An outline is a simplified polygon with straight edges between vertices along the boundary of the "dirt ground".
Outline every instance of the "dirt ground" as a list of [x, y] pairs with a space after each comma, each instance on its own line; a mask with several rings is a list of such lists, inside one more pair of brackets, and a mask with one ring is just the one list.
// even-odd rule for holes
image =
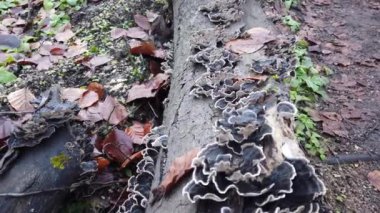
[[[330, 83], [327, 90], [329, 98], [317, 107], [320, 112], [334, 113], [338, 125], [333, 126], [334, 132], [330, 134], [329, 151], [328, 155], [363, 153], [380, 153], [380, 143], [379, 139], [380, 133], [380, 96], [380, 72], [379, 67], [380, 55], [378, 51], [380, 47], [379, 37], [380, 33], [380, 1], [372, 0], [355, 1], [351, 0], [316, 0], [306, 4], [307, 10], [302, 16], [306, 25], [304, 29], [309, 39], [319, 44], [320, 48], [313, 53], [314, 60], [329, 67], [334, 70], [334, 74], [330, 77]], [[380, 193], [368, 181], [367, 174], [374, 170], [379, 170], [380, 166], [378, 162], [362, 162], [353, 164], [329, 166], [325, 164], [317, 164], [328, 190], [325, 200], [325, 210], [337, 212], [378, 212], [380, 208]], [[322, 132], [332, 126], [327, 124], [321, 128]], [[335, 123], [334, 119], [330, 122]]]

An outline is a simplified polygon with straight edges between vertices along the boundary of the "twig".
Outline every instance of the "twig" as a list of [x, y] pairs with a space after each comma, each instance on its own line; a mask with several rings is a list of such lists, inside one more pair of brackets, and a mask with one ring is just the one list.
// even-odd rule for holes
[[18, 112], [12, 111], [3, 111], [5, 112], [0, 112], [0, 115], [11, 114], [21, 114], [28, 113], [32, 113], [35, 111], [22, 111]]
[[115, 212], [113, 210], [115, 209], [122, 196], [126, 190], [128, 186], [129, 185], [125, 186], [122, 190], [122, 191], [118, 197], [115, 203], [112, 207], [108, 212], [109, 213]]
[[156, 118], [160, 118], [159, 117], [152, 106], [148, 100], [148, 105], [149, 105]]
[[341, 164], [348, 164], [355, 163], [361, 161], [365, 162], [370, 161], [380, 161], [380, 154], [379, 154], [359, 153], [357, 154], [351, 154], [337, 155], [333, 157], [330, 157], [326, 159], [325, 163], [332, 165]]
[[[48, 189], [36, 191], [26, 192], [20, 193], [16, 192], [10, 193], [2, 193], [1, 192], [0, 197], [21, 197], [34, 195], [42, 193], [57, 191], [61, 191], [75, 189], [82, 186], [87, 185], [89, 184], [85, 183], [84, 184], [80, 184], [75, 186], [65, 187], [59, 187]], [[92, 185], [111, 185], [117, 183], [126, 183], [129, 181], [124, 180], [118, 181], [112, 181], [103, 183], [97, 182], [89, 183]]]

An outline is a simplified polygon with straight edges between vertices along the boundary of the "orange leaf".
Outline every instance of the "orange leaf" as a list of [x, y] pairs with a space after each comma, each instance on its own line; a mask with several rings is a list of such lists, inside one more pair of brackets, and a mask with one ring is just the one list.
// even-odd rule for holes
[[93, 91], [87, 90], [89, 91], [86, 91], [80, 99], [79, 98], [78, 104], [80, 108], [84, 108], [89, 107], [96, 103], [99, 99], [99, 97], [97, 93]]
[[129, 164], [133, 162], [135, 162], [143, 158], [142, 152], [140, 151], [138, 152], [137, 152], [132, 155], [124, 161], [121, 167], [124, 168], [128, 167]]
[[153, 122], [148, 122], [144, 124], [141, 123], [137, 121], [133, 121], [133, 125], [125, 129], [125, 131], [132, 139], [134, 144], [143, 144], [143, 137], [151, 131], [152, 123]]
[[118, 124], [125, 119], [128, 115], [126, 108], [122, 105], [114, 98], [110, 96], [107, 96], [105, 100], [101, 103], [100, 110], [100, 114], [102, 115], [103, 119], [107, 121], [111, 124], [116, 125]]
[[194, 148], [194, 149], [175, 159], [173, 163], [171, 165], [168, 172], [158, 187], [152, 190], [152, 192], [154, 196], [154, 201], [160, 200], [165, 194], [169, 193], [178, 182], [187, 174], [192, 170], [191, 164], [193, 159], [197, 156], [199, 150], [198, 148]]
[[130, 49], [130, 53], [133, 54], [137, 55], [139, 54], [146, 55], [150, 55], [150, 56], [155, 54], [155, 51], [156, 49], [153, 43], [151, 42], [142, 42], [135, 40], [133, 40], [129, 42]]
[[98, 169], [99, 171], [103, 171], [105, 169], [110, 165], [110, 161], [107, 159], [103, 157], [98, 157], [96, 158]]
[[96, 82], [93, 82], [89, 84], [87, 88], [88, 90], [93, 91], [97, 93], [100, 99], [104, 99], [103, 98], [105, 94], [104, 88], [103, 85], [100, 84]]
[[103, 142], [102, 141], [103, 147], [103, 151], [109, 158], [118, 162], [121, 164], [130, 156], [133, 150], [132, 144], [132, 140], [124, 131], [114, 128], [105, 138]]

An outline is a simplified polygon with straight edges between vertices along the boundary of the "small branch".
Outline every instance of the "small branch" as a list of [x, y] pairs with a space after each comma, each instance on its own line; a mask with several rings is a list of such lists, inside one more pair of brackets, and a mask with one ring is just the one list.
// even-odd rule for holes
[[[85, 183], [79, 185], [67, 187], [59, 187], [48, 189], [36, 191], [26, 192], [21, 193], [17, 192], [9, 193], [2, 193], [1, 192], [0, 197], [22, 197], [34, 195], [43, 193], [57, 191], [61, 191], [75, 189], [82, 186], [86, 185], [90, 185]], [[125, 180], [120, 180], [118, 181], [112, 181], [103, 183], [97, 182], [89, 183], [92, 185], [111, 185], [117, 183], [126, 183], [129, 181]]]
[[358, 154], [353, 154], [335, 155], [337, 156], [327, 158], [324, 162], [330, 165], [343, 164], [347, 164], [356, 163], [362, 161], [362, 162], [375, 161], [380, 161], [380, 154], [376, 154], [360, 153], [356, 153]]

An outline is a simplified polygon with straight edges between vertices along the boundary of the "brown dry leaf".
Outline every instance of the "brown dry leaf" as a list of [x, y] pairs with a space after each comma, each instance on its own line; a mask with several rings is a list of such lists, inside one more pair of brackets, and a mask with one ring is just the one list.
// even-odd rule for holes
[[99, 121], [103, 120], [103, 118], [101, 114], [100, 107], [100, 103], [98, 103], [93, 106], [89, 107], [86, 109], [81, 109], [78, 114], [77, 116], [79, 120], [84, 121], [89, 121], [93, 123], [95, 123]]
[[156, 20], [159, 16], [158, 14], [150, 11], [147, 11], [146, 14], [146, 16], [149, 22], [152, 22]]
[[165, 176], [163, 180], [158, 187], [152, 190], [153, 195], [154, 197], [154, 201], [160, 200], [166, 194], [170, 192], [173, 188], [181, 179], [183, 177], [192, 170], [191, 164], [193, 159], [197, 156], [199, 150], [198, 148], [194, 148], [194, 149], [175, 159], [173, 163], [171, 165], [168, 172]]
[[67, 51], [64, 54], [65, 57], [67, 58], [71, 58], [82, 54], [86, 52], [87, 48], [86, 49], [86, 45], [76, 45], [68, 47]]
[[[7, 118], [0, 117], [0, 141], [7, 138], [11, 135], [15, 128], [15, 126], [11, 120]], [[1, 144], [0, 146], [1, 148]]]
[[137, 152], [132, 155], [125, 160], [122, 165], [121, 168], [125, 168], [129, 166], [130, 163], [139, 161], [140, 160], [143, 158], [142, 151], [138, 151], [140, 152]]
[[159, 73], [162, 73], [161, 66], [162, 65], [158, 62], [154, 60], [150, 60], [149, 63], [149, 67], [150, 73], [154, 74], [155, 75]]
[[99, 171], [101, 172], [102, 171], [107, 168], [110, 164], [110, 161], [107, 159], [103, 157], [97, 157], [96, 159], [98, 170]]
[[97, 93], [99, 97], [99, 99], [103, 99], [105, 95], [105, 93], [104, 86], [96, 82], [93, 82], [89, 84], [87, 88], [88, 90], [93, 91]]
[[80, 99], [86, 91], [85, 89], [77, 88], [61, 88], [61, 98], [68, 101], [73, 102]]
[[82, 62], [82, 64], [88, 67], [93, 71], [95, 71], [96, 67], [103, 65], [107, 63], [112, 60], [112, 59], [107, 56], [96, 56], [92, 58], [88, 61]]
[[53, 64], [52, 64], [50, 59], [49, 56], [46, 56], [42, 57], [36, 61], [37, 63], [37, 70], [47, 70], [51, 67], [52, 67]]
[[65, 30], [57, 33], [54, 38], [59, 42], [66, 42], [71, 39], [71, 38], [75, 36], [75, 34], [71, 29], [67, 29]]
[[141, 28], [147, 31], [149, 31], [151, 27], [149, 22], [148, 18], [142, 15], [138, 14], [134, 15], [134, 20], [137, 25]]
[[128, 37], [138, 39], [146, 40], [149, 36], [141, 27], [133, 27], [131, 28], [130, 28], [125, 31], [125, 35]]
[[130, 47], [130, 53], [133, 54], [137, 55], [140, 54], [145, 55], [149, 55], [151, 56], [155, 54], [156, 49], [153, 43], [151, 42], [143, 42], [135, 40], [132, 40], [128, 43]]
[[376, 189], [380, 191], [380, 172], [379, 170], [376, 170], [369, 172], [367, 176], [369, 181]]
[[127, 118], [128, 114], [126, 108], [122, 105], [114, 98], [110, 96], [107, 96], [103, 103], [101, 103], [100, 109], [100, 115], [101, 113], [103, 119], [107, 121], [111, 124], [116, 125], [118, 124], [126, 118]]
[[319, 114], [330, 120], [335, 121], [342, 121], [342, 117], [338, 114], [335, 112], [319, 112]]
[[104, 154], [105, 153], [109, 158], [109, 159], [113, 160], [121, 164], [126, 161], [133, 151], [132, 140], [124, 131], [114, 128], [105, 138], [98, 147], [101, 147]]
[[148, 122], [144, 124], [137, 121], [133, 121], [133, 125], [125, 129], [125, 131], [132, 139], [134, 144], [138, 144], [140, 145], [144, 143], [143, 138], [146, 134], [150, 133], [152, 126], [152, 122]]
[[337, 136], [345, 138], [349, 137], [348, 136], [348, 132], [345, 128], [342, 122], [340, 121], [335, 121], [329, 120], [323, 122], [322, 125], [323, 132], [332, 136]]
[[28, 88], [23, 88], [11, 93], [7, 96], [7, 98], [11, 106], [17, 111], [34, 111], [34, 108], [32, 104], [30, 104], [31, 101], [35, 99], [35, 97], [32, 93]]
[[134, 85], [130, 90], [129, 88], [127, 102], [128, 103], [137, 99], [144, 98], [150, 98], [155, 96], [160, 89], [168, 84], [169, 76], [169, 75], [161, 73], [158, 74], [148, 81], [143, 83], [144, 84]]
[[226, 43], [226, 48], [229, 49], [234, 52], [239, 54], [248, 53], [253, 53], [257, 51], [263, 47], [266, 43], [274, 40], [276, 36], [273, 36], [269, 30], [262, 28], [253, 28], [245, 32], [248, 36], [249, 34], [249, 38], [245, 39], [238, 39], [230, 41]]
[[111, 30], [111, 37], [113, 40], [116, 39], [126, 36], [126, 34], [127, 30], [120, 28], [115, 28]]
[[80, 108], [84, 108], [89, 107], [93, 105], [97, 102], [98, 102], [99, 98], [98, 94], [96, 92], [87, 90], [80, 99], [79, 98], [78, 104]]

